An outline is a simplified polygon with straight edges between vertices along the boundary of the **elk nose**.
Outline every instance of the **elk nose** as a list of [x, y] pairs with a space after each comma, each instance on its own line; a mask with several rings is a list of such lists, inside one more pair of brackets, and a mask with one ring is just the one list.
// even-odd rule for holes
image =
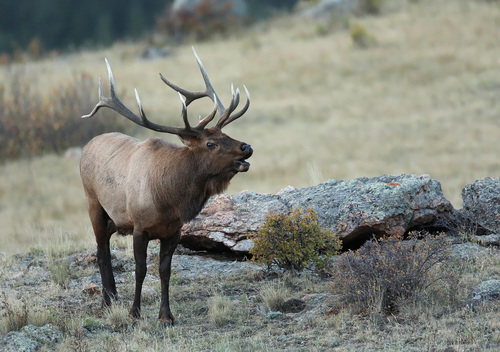
[[246, 152], [251, 152], [252, 150], [251, 145], [243, 143], [240, 146], [241, 151]]

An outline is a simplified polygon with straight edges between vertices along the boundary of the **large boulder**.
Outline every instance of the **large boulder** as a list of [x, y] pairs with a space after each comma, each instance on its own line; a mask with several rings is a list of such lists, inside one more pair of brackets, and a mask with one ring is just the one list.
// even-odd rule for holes
[[477, 226], [480, 234], [486, 233], [491, 234], [500, 234], [500, 178], [487, 177], [476, 181], [472, 184], [466, 185], [462, 191], [463, 207], [459, 212], [474, 228]]
[[317, 212], [320, 224], [339, 235], [346, 245], [354, 245], [362, 243], [374, 235], [402, 235], [409, 230], [433, 225], [444, 218], [450, 217], [454, 210], [450, 202], [443, 196], [440, 184], [426, 175], [403, 175], [395, 176], [386, 175], [373, 178], [361, 178], [347, 181], [331, 180], [309, 188], [297, 189], [290, 186], [274, 195], [245, 191], [232, 196], [224, 195], [213, 198], [195, 219], [182, 228], [181, 244], [188, 248], [246, 253], [253, 247], [252, 237], [257, 233], [269, 212], [287, 213], [298, 207], [306, 208], [311, 207]]

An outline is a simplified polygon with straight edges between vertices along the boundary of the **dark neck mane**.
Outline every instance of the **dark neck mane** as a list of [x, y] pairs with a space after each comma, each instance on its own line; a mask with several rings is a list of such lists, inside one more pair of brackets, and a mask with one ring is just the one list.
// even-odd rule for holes
[[169, 150], [168, 157], [168, 162], [161, 166], [156, 167], [157, 174], [152, 177], [151, 183], [155, 204], [162, 209], [170, 217], [180, 218], [183, 223], [189, 222], [201, 211], [206, 202], [210, 197], [224, 192], [227, 188], [234, 174], [210, 176], [206, 170], [203, 170], [203, 163], [201, 163], [190, 153], [188, 148], [177, 148]]

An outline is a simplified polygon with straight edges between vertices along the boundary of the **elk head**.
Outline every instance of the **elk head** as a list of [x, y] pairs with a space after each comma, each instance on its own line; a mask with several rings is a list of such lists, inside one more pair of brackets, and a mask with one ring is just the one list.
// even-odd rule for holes
[[[224, 174], [233, 175], [239, 172], [247, 172], [250, 165], [246, 160], [252, 155], [253, 151], [250, 145], [235, 140], [222, 132], [222, 128], [239, 118], [248, 110], [250, 103], [250, 95], [246, 87], [244, 87], [247, 97], [247, 101], [241, 110], [235, 113], [240, 101], [240, 91], [231, 86], [232, 96], [228, 109], [224, 107], [212, 85], [202, 62], [193, 47], [194, 53], [205, 83], [205, 90], [196, 92], [189, 91], [178, 86], [168, 80], [160, 73], [161, 80], [178, 93], [182, 103], [182, 115], [184, 127], [174, 127], [161, 125], [151, 122], [146, 116], [136, 88], [135, 91], [136, 100], [139, 108], [139, 116], [126, 107], [117, 95], [113, 75], [108, 60], [106, 59], [110, 85], [110, 98], [104, 97], [102, 91], [102, 80], [99, 78], [99, 101], [90, 114], [82, 116], [82, 118], [90, 118], [102, 107], [109, 107], [131, 121], [148, 129], [177, 135], [186, 146], [195, 154], [214, 162], [206, 163], [215, 166], [215, 170], [209, 170], [215, 174]], [[187, 114], [187, 106], [194, 101], [207, 96], [214, 102], [214, 109], [194, 127], [190, 125]], [[218, 111], [219, 118], [215, 126], [211, 128], [205, 128], [214, 118]]]

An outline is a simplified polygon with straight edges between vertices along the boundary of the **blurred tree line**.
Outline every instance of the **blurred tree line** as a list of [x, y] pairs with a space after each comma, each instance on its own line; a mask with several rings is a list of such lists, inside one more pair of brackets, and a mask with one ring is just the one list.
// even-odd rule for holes
[[[114, 40], [139, 38], [155, 28], [156, 20], [174, 0], [93, 0], [79, 1], [57, 0], [0, 0], [0, 53], [13, 53], [17, 50], [39, 51], [44, 50], [64, 50], [86, 46], [110, 45]], [[249, 14], [252, 18], [257, 20], [264, 17], [276, 9], [286, 10], [291, 8], [298, 0], [249, 0], [248, 4]]]

